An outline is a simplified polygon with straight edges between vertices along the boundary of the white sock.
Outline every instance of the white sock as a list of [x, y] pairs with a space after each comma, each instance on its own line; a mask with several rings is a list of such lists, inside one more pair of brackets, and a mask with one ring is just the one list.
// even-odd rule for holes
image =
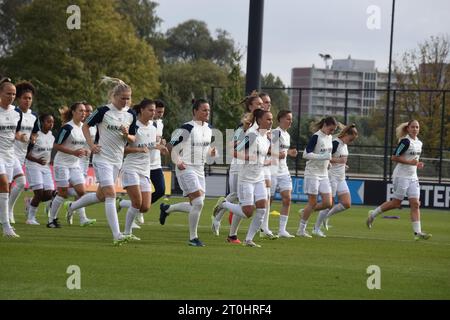
[[15, 185], [11, 190], [10, 192], [8, 204], [9, 208], [9, 216], [13, 216], [14, 215], [13, 210], [16, 202], [21, 193], [23, 192], [26, 182], [25, 176], [19, 176], [13, 181], [15, 181]]
[[202, 197], [199, 197], [192, 200], [192, 204], [191, 209], [189, 213], [189, 224], [190, 240], [197, 238], [198, 238], [197, 232], [198, 224], [203, 206], [203, 201]]
[[8, 211], [8, 206], [9, 194], [7, 193], [0, 193], [0, 224], [1, 222], [3, 226], [3, 230], [10, 229], [11, 229], [11, 224], [10, 226]]
[[323, 222], [327, 217], [327, 215], [329, 211], [329, 209], [324, 209], [319, 212], [315, 225], [314, 229], [316, 230], [320, 230]]
[[371, 214], [372, 218], [374, 218], [382, 213], [382, 210], [380, 205], [378, 208], [377, 206], [376, 210], [375, 208]]
[[232, 222], [231, 223], [229, 235], [232, 236], [237, 236], [237, 232], [241, 221], [242, 221], [243, 218], [237, 215], [233, 214], [232, 218]]
[[29, 206], [28, 215], [28, 220], [34, 220], [36, 218], [36, 214], [38, 209], [38, 207], [35, 207], [31, 205]]
[[80, 198], [72, 203], [69, 210], [73, 211], [96, 203], [99, 203], [100, 201], [97, 197], [96, 193], [87, 193]]
[[300, 221], [298, 232], [300, 233], [304, 233], [306, 229], [307, 225], [307, 221], [306, 221], [302, 219]]
[[122, 200], [119, 202], [119, 206], [122, 208], [130, 208], [131, 206], [131, 200]]
[[[266, 211], [263, 218], [263, 222], [261, 228], [265, 233], [269, 233], [271, 232], [269, 228], [269, 222], [270, 206], [270, 202], [268, 199], [267, 202]], [[270, 188], [265, 188], [267, 189], [269, 193], [267, 194], [270, 194]]]
[[74, 188], [68, 188], [68, 196], [76, 196], [78, 195]]
[[336, 214], [342, 211], [346, 210], [346, 209], [341, 203], [337, 203], [339, 204], [333, 206], [328, 212], [327, 216], [328, 218], [335, 214]]
[[227, 201], [233, 203], [237, 201], [238, 199], [237, 194], [235, 192], [231, 192], [233, 193], [228, 194], [225, 199]]
[[243, 212], [241, 206], [238, 204], [236, 204], [225, 201], [222, 205], [222, 207], [227, 209], [233, 212], [233, 215], [237, 215], [241, 217], [242, 218], [247, 218], [247, 217]]
[[135, 208], [131, 206], [130, 208], [129, 206], [126, 216], [126, 221], [124, 234], [128, 235], [132, 233], [132, 225], [134, 220], [139, 213], [140, 209]]
[[246, 240], [253, 240], [254, 237], [257, 232], [260, 228], [263, 221], [266, 209], [267, 208], [258, 208], [257, 207], [255, 216], [253, 218], [246, 236]]
[[171, 204], [169, 208], [168, 208], [166, 212], [168, 213], [175, 212], [184, 212], [188, 213], [190, 212], [192, 207], [190, 203], [188, 202], [180, 202], [182, 203]]
[[286, 215], [280, 215], [279, 224], [279, 233], [286, 232], [286, 227], [288, 220], [288, 216]]
[[61, 205], [63, 204], [66, 199], [58, 195], [54, 198], [54, 199], [52, 203], [50, 214], [50, 219], [54, 219], [57, 217], [58, 211]]
[[412, 225], [414, 232], [414, 233], [418, 234], [422, 232], [421, 229], [421, 224], [420, 220], [418, 221], [414, 221], [413, 220]]
[[87, 216], [86, 215], [85, 209], [84, 207], [77, 210], [77, 211], [79, 214], [80, 219], [80, 223], [82, 223], [88, 220]]
[[105, 198], [105, 211], [110, 228], [113, 234], [114, 239], [118, 239], [120, 236], [120, 230], [117, 213], [115, 201], [115, 198]]

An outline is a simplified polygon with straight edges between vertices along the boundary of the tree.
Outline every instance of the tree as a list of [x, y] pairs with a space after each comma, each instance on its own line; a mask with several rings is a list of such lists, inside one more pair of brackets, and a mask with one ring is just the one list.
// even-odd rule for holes
[[189, 62], [202, 59], [206, 60], [210, 60], [220, 65], [224, 65], [228, 63], [231, 52], [234, 50], [234, 42], [229, 36], [227, 32], [220, 29], [216, 31], [217, 35], [217, 40], [213, 39], [205, 22], [196, 20], [188, 20], [171, 29], [166, 32], [166, 42], [165, 57], [169, 63], [174, 62]]
[[[277, 114], [280, 110], [289, 109], [289, 97], [284, 89], [285, 86], [281, 79], [277, 77], [271, 73], [267, 74], [268, 75], [261, 76], [261, 83], [262, 91], [268, 93], [271, 98], [272, 106], [271, 110], [275, 118]], [[268, 88], [281, 88], [279, 89], [264, 89], [265, 87]]]
[[98, 83], [102, 75], [106, 75], [120, 78], [132, 86], [134, 99], [139, 100], [145, 96], [156, 96], [159, 90], [159, 67], [152, 49], [148, 44], [134, 36], [135, 32], [130, 22], [117, 13], [114, 0], [78, 0], [77, 4], [81, 10], [81, 30], [69, 30], [65, 24], [69, 16], [66, 12], [67, 7], [73, 3], [69, 0], [34, 0], [31, 4], [25, 7], [19, 12], [17, 20], [19, 24], [17, 31], [20, 42], [12, 48], [11, 55], [0, 59], [0, 66], [13, 80], [24, 79], [31, 80], [38, 88], [37, 103], [38, 108], [45, 111], [54, 110], [59, 106], [79, 100], [87, 100], [95, 104], [102, 104], [106, 102], [106, 96], [102, 95]]
[[[407, 52], [403, 54], [401, 61], [395, 62], [394, 67], [395, 76], [397, 80], [397, 88], [402, 89], [425, 90], [450, 90], [450, 43], [447, 35], [443, 36], [433, 36], [418, 45], [418, 48]], [[444, 140], [447, 144], [450, 139], [450, 99], [446, 99], [445, 113], [444, 118], [445, 123], [444, 132], [441, 132], [442, 96], [442, 92], [425, 92], [421, 93], [413, 92], [403, 92], [397, 95], [397, 111], [395, 120], [396, 124], [411, 119], [417, 119], [421, 125], [420, 139], [424, 142], [424, 148], [434, 148], [428, 155], [433, 157], [438, 156], [438, 149], [440, 146], [440, 137], [442, 133], [446, 137]]]
[[22, 6], [29, 4], [33, 0], [2, 0], [0, 3], [0, 57], [3, 55], [8, 54], [12, 45], [17, 41], [16, 30], [17, 27], [16, 12], [18, 12]]

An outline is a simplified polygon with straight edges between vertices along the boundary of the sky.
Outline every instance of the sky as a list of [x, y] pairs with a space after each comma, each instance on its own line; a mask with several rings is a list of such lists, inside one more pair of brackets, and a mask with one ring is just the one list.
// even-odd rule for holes
[[[350, 54], [353, 59], [375, 60], [377, 69], [381, 71], [388, 71], [392, 0], [265, 0], [263, 46], [261, 71], [263, 75], [270, 72], [280, 77], [286, 86], [290, 86], [292, 67], [310, 67], [314, 64], [318, 68], [324, 68], [324, 61], [319, 57], [319, 53], [329, 54], [335, 59], [346, 59]], [[213, 34], [216, 29], [222, 29], [229, 32], [237, 45], [244, 54], [243, 70], [246, 69], [246, 54], [248, 23], [249, 0], [153, 0], [159, 4], [156, 10], [157, 15], [164, 20], [160, 27], [163, 32], [189, 19], [204, 20]], [[398, 61], [404, 52], [417, 48], [417, 44], [435, 35], [450, 35], [450, 0], [396, 0], [393, 49], [393, 59]]]

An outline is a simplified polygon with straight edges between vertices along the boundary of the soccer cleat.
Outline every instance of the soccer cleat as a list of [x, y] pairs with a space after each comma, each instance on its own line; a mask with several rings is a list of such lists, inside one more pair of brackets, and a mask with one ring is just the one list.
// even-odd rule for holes
[[329, 218], [325, 218], [327, 219], [324, 219], [322, 224], [325, 230], [328, 231], [331, 226], [330, 226], [328, 222], [329, 222]]
[[431, 238], [432, 236], [432, 234], [428, 234], [424, 232], [420, 232], [422, 233], [415, 233], [414, 239], [417, 241], [420, 240], [427, 240]]
[[278, 235], [273, 234], [272, 231], [268, 230], [266, 233], [266, 231], [260, 230], [260, 238], [265, 239], [274, 240], [278, 239]]
[[312, 236], [308, 233], [305, 231], [297, 231], [296, 236], [301, 237], [308, 238], [312, 238]]
[[3, 235], [4, 237], [13, 238], [20, 238], [20, 236], [19, 235], [15, 233], [13, 228], [4, 228], [3, 231]]
[[214, 207], [213, 208], [213, 217], [216, 217], [221, 209], [223, 209], [222, 206], [222, 204], [227, 200], [223, 197], [219, 197], [219, 198], [216, 203]]
[[61, 228], [61, 226], [59, 222], [58, 223], [58, 218], [54, 219], [53, 218], [52, 222], [47, 223], [46, 227], [47, 226], [49, 228]]
[[283, 231], [278, 233], [279, 238], [295, 238], [295, 236], [290, 234], [290, 233], [286, 231]]
[[70, 208], [72, 203], [71, 201], [66, 201], [63, 203], [63, 207], [66, 212], [66, 220], [69, 225], [72, 225], [73, 223], [73, 218], [74, 210], [73, 212]]
[[325, 238], [327, 236], [319, 229], [313, 229], [312, 234], [313, 235], [319, 237]]
[[124, 237], [125, 235], [128, 239], [128, 241], [141, 241], [141, 239], [133, 234], [129, 234], [129, 235], [124, 234]]
[[204, 247], [205, 245], [197, 238], [193, 238], [195, 239], [189, 240], [189, 243], [188, 241], [189, 246], [200, 247]]
[[84, 221], [80, 221], [80, 225], [81, 227], [85, 227], [93, 225], [96, 223], [96, 219], [88, 219]]
[[121, 234], [120, 234], [119, 238], [113, 240], [113, 245], [116, 246], [120, 246], [125, 243], [128, 242], [129, 238], [128, 236]]
[[220, 228], [220, 222], [216, 221], [214, 217], [212, 217], [212, 223], [211, 227], [212, 231], [215, 236], [219, 236]]
[[373, 225], [374, 219], [372, 215], [373, 211], [374, 210], [370, 210], [368, 214], [368, 217], [366, 221], [366, 224], [369, 229], [371, 229]]
[[254, 241], [250, 240], [245, 240], [243, 243], [244, 246], [251, 247], [255, 247], [259, 248], [262, 246], [260, 245], [255, 243]]
[[120, 203], [123, 199], [122, 197], [118, 196], [116, 198], [116, 209], [118, 214], [119, 214], [122, 208], [120, 205]]
[[40, 223], [34, 218], [32, 219], [30, 219], [26, 220], [26, 224], [29, 225], [40, 225]]
[[141, 228], [137, 223], [136, 225], [135, 221], [133, 221], [131, 227], [133, 229], [141, 229]]
[[170, 214], [166, 212], [169, 208], [171, 206], [163, 203], [161, 203], [160, 206], [160, 216], [159, 220], [161, 225], [164, 225], [167, 217]]
[[15, 220], [14, 213], [12, 212], [9, 213], [9, 218], [10, 224], [15, 224]]
[[144, 224], [145, 220], [144, 222], [144, 215], [143, 213], [139, 213], [136, 218], [137, 222], [140, 224]]
[[228, 242], [234, 244], [241, 244], [241, 241], [236, 237], [238, 236], [234, 235], [232, 236], [228, 236], [226, 240]]

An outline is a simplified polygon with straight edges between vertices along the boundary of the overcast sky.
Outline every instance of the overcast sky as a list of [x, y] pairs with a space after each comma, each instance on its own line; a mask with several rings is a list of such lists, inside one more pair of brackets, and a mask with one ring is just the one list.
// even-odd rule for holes
[[[321, 68], [325, 66], [318, 53], [328, 53], [335, 59], [347, 58], [349, 54], [356, 59], [364, 59], [375, 60], [378, 70], [387, 71], [389, 52], [389, 43], [392, 0], [265, 0], [262, 70], [263, 74], [271, 72], [281, 78], [286, 85], [290, 86], [290, 76], [292, 67], [309, 67], [313, 64]], [[156, 14], [165, 21], [160, 25], [163, 32], [189, 19], [205, 20], [211, 32], [218, 28], [228, 31], [239, 47], [245, 52], [247, 43], [249, 0], [154, 0], [159, 3]], [[450, 34], [450, 0], [396, 0], [393, 58], [397, 60], [404, 51], [416, 48], [418, 43], [434, 35]], [[371, 30], [367, 26], [367, 20], [372, 16], [366, 12], [370, 6], [377, 6], [380, 10], [380, 28]], [[246, 65], [244, 60], [243, 65], [244, 71]]]

